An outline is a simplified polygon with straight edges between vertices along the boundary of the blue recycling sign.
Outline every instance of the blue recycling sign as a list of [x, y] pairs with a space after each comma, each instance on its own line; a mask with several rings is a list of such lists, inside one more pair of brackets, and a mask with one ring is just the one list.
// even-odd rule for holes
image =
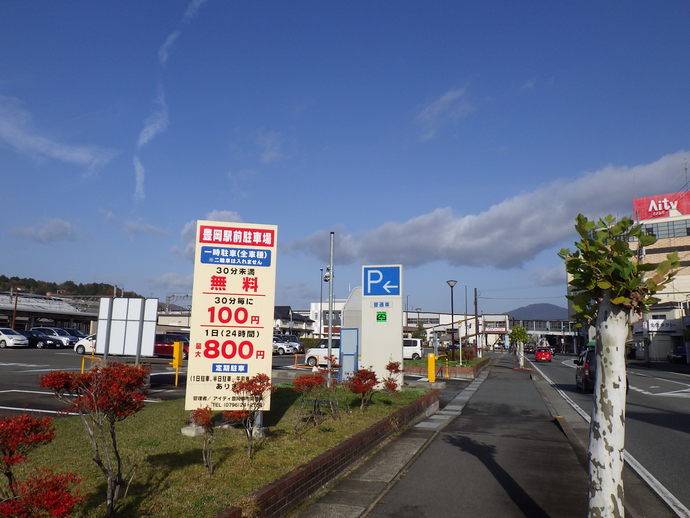
[[402, 277], [401, 272], [402, 266], [367, 266], [363, 267], [363, 296], [401, 296], [401, 283]]

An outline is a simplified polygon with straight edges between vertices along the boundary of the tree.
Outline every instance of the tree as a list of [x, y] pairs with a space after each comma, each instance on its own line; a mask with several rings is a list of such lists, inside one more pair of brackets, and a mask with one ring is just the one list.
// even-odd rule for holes
[[516, 349], [518, 358], [518, 364], [520, 369], [524, 368], [524, 342], [529, 341], [529, 336], [525, 328], [520, 325], [515, 325], [512, 329], [509, 335], [509, 340], [513, 343], [518, 344]]
[[422, 322], [421, 321], [417, 323], [417, 327], [416, 329], [412, 334], [412, 338], [423, 339], [421, 340], [426, 340], [427, 336], [427, 335], [426, 331]]
[[252, 458], [253, 450], [254, 424], [259, 411], [263, 408], [265, 396], [276, 389], [271, 383], [269, 376], [263, 373], [260, 373], [247, 380], [235, 382], [231, 390], [239, 397], [243, 410], [236, 411], [224, 412], [225, 418], [230, 421], [234, 421], [242, 424], [244, 428], [248, 448], [247, 450], [248, 458]]
[[361, 395], [360, 409], [364, 410], [371, 400], [373, 396], [374, 389], [378, 383], [378, 380], [373, 370], [369, 369], [360, 369], [351, 377], [347, 384], [350, 391], [355, 394]]
[[625, 343], [633, 318], [638, 317], [660, 299], [653, 295], [662, 290], [673, 277], [679, 265], [677, 252], [670, 254], [659, 265], [640, 262], [629, 243], [636, 242], [636, 247], [649, 246], [657, 240], [654, 236], [643, 233], [641, 226], [626, 217], [619, 220], [610, 215], [595, 222], [580, 214], [576, 218], [576, 230], [580, 237], [574, 252], [564, 249], [559, 252], [571, 277], [569, 281], [573, 294], [568, 296], [579, 321], [596, 325], [596, 375], [592, 418], [590, 425], [588, 458], [589, 464], [589, 517], [624, 517], [624, 491], [622, 477], [624, 458], [626, 377], [625, 370]]
[[116, 423], [123, 420], [139, 411], [143, 407], [149, 370], [141, 366], [127, 365], [113, 362], [101, 367], [96, 367], [84, 373], [61, 371], [54, 371], [42, 377], [40, 386], [52, 389], [57, 397], [68, 404], [66, 411], [73, 411], [79, 414], [92, 445], [94, 461], [106, 478], [106, 516], [112, 516], [120, 499], [125, 497], [137, 466], [132, 459], [126, 468], [117, 442]]
[[191, 423], [202, 428], [204, 432], [204, 441], [202, 451], [202, 460], [209, 476], [213, 474], [213, 464], [212, 460], [213, 446], [215, 435], [215, 422], [213, 413], [210, 407], [199, 408], [192, 411], [186, 422]]

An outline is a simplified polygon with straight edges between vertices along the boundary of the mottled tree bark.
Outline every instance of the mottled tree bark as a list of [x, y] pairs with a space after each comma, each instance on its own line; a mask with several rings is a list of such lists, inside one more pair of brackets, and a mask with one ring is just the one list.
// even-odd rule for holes
[[610, 301], [610, 294], [606, 293], [599, 306], [597, 324], [596, 377], [594, 391], [594, 406], [590, 427], [589, 450], [588, 454], [590, 478], [589, 497], [589, 518], [624, 518], [623, 499], [624, 495], [622, 474], [624, 460], [626, 380], [625, 367], [625, 343], [628, 333], [628, 313], [625, 308], [612, 305]]
[[518, 364], [520, 369], [524, 368], [524, 345], [522, 341], [519, 341], [517, 345]]

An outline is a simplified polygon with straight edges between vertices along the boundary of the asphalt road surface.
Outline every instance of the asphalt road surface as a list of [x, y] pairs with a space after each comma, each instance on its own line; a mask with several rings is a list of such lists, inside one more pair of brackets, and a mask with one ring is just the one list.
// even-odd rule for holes
[[[690, 416], [690, 375], [646, 368], [630, 366], [628, 370], [630, 389], [627, 397], [626, 412], [626, 450], [686, 507], [690, 508]], [[591, 416], [593, 394], [580, 392], [575, 388], [573, 356], [557, 355], [551, 363], [542, 362], [533, 364], [584, 411]], [[534, 360], [532, 354], [527, 359]]]

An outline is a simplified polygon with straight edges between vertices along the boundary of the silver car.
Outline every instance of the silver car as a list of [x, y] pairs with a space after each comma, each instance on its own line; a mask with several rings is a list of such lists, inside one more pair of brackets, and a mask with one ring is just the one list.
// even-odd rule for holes
[[10, 328], [0, 328], [0, 348], [11, 347], [28, 347], [28, 339], [24, 336], [16, 331]]

